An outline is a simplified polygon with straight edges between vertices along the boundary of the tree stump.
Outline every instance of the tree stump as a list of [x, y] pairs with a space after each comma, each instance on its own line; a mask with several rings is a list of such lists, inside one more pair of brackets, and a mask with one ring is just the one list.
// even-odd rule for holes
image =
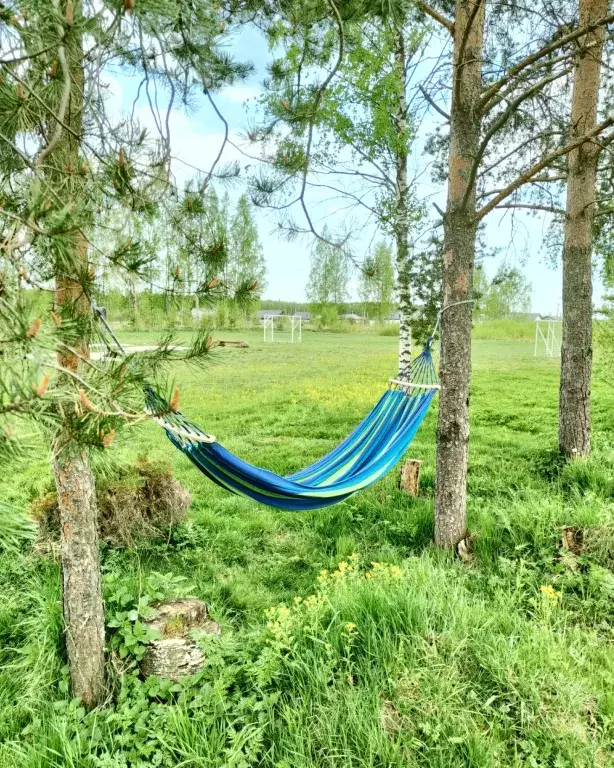
[[221, 634], [220, 625], [209, 617], [207, 606], [204, 602], [191, 598], [177, 598], [153, 606], [158, 612], [156, 617], [143, 623], [160, 633], [160, 639], [152, 641], [148, 646], [146, 653], [141, 662], [141, 673], [146, 677], [154, 675], [176, 682], [203, 669], [205, 662], [205, 655], [194, 640], [188, 634], [190, 630], [197, 629], [202, 632], [217, 636]]
[[419, 491], [419, 481], [421, 465], [422, 461], [410, 459], [404, 463], [401, 470], [400, 489], [412, 496], [417, 496]]

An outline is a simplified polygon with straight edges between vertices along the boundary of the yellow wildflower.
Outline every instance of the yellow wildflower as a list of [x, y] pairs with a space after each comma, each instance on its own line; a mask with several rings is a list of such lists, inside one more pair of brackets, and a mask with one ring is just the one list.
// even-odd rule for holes
[[556, 590], [550, 585], [541, 585], [540, 590], [545, 597], [554, 602], [558, 602], [561, 596], [561, 592]]
[[351, 622], [346, 622], [345, 626], [346, 630], [350, 633], [356, 631], [357, 627], [355, 623]]

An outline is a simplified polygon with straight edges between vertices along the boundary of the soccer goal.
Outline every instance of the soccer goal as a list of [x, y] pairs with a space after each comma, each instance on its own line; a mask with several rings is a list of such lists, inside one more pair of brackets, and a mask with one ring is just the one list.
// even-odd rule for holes
[[542, 318], [538, 317], [535, 321], [534, 356], [545, 355], [551, 357], [560, 357], [561, 351], [562, 325], [561, 321], [556, 318], [548, 317]]
[[267, 315], [263, 319], [264, 342], [279, 342], [300, 343], [302, 340], [302, 318], [298, 315]]

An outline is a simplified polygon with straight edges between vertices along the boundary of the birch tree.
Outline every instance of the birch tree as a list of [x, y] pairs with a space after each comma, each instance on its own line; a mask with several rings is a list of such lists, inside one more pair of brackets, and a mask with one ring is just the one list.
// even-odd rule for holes
[[365, 259], [364, 268], [361, 273], [359, 293], [363, 302], [371, 304], [375, 312], [375, 316], [380, 322], [385, 320], [393, 309], [395, 297], [395, 275], [393, 261], [393, 256], [390, 246], [384, 242], [380, 242], [375, 247], [372, 255]]
[[[419, 126], [414, 102], [418, 85], [413, 81], [427, 37], [425, 27], [410, 23], [408, 10], [402, 3], [391, 15], [367, 15], [350, 4], [340, 9], [343, 16], [342, 34], [344, 55], [320, 100], [317, 117], [306, 106], [311, 97], [313, 69], [334, 69], [338, 49], [333, 43], [334, 28], [325, 33], [331, 22], [325, 17], [314, 23], [311, 12], [297, 13], [295, 21], [274, 27], [275, 41], [285, 46], [285, 54], [273, 64], [262, 122], [250, 135], [264, 147], [268, 170], [259, 172], [252, 180], [252, 193], [257, 203], [281, 211], [281, 227], [291, 236], [298, 234], [321, 236], [321, 230], [313, 225], [310, 213], [329, 194], [337, 207], [342, 199], [344, 226], [336, 227], [331, 221], [329, 238], [362, 270], [353, 250], [355, 242], [369, 226], [395, 238], [397, 297], [400, 314], [399, 368], [406, 368], [411, 358], [411, 322], [415, 307], [411, 289], [421, 278], [412, 257], [410, 241], [416, 237], [423, 211], [412, 188], [408, 164]], [[304, 222], [289, 215], [288, 198], [304, 208]], [[318, 125], [315, 133], [309, 130], [310, 121]]]
[[256, 224], [254, 220], [252, 207], [249, 202], [247, 196], [243, 193], [238, 201], [229, 226], [229, 268], [233, 285], [241, 284], [248, 280], [257, 284], [252, 291], [254, 298], [262, 293], [266, 286], [266, 266]]
[[[307, 298], [316, 312], [320, 314], [327, 309], [333, 308], [336, 310], [348, 297], [349, 268], [341, 250], [323, 240], [316, 242], [311, 255], [311, 266], [306, 291]], [[324, 233], [325, 238], [329, 234], [325, 228]]]

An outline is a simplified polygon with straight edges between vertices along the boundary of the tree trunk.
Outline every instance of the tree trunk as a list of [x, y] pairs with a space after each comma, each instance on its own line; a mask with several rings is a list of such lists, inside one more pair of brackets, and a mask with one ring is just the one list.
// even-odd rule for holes
[[[61, 525], [61, 554], [63, 578], [63, 602], [68, 660], [73, 694], [90, 707], [101, 702], [105, 693], [104, 674], [104, 619], [98, 546], [97, 517], [94, 482], [86, 448], [78, 445], [68, 420], [61, 428], [55, 442], [53, 462]], [[46, 173], [51, 184], [65, 192], [78, 208], [85, 194], [84, 177], [77, 171], [80, 167], [80, 137], [82, 132], [83, 88], [83, 51], [79, 24], [82, 18], [81, 0], [72, 0], [73, 24], [66, 28], [64, 45], [71, 81], [70, 103], [64, 121], [66, 127], [58, 143], [49, 157]], [[55, 281], [55, 307], [61, 316], [82, 329], [80, 338], [75, 341], [71, 334], [67, 340], [67, 349], [57, 356], [59, 364], [69, 372], [79, 372], [89, 354], [89, 330], [91, 318], [91, 307], [82, 284], [89, 272], [86, 237], [80, 232], [67, 240]], [[67, 3], [63, 2], [62, 7], [65, 11]]]
[[447, 208], [444, 220], [444, 247], [442, 279], [443, 307], [441, 322], [440, 399], [437, 438], [435, 513], [435, 539], [437, 544], [454, 548], [466, 536], [466, 489], [469, 433], [469, 390], [471, 367], [472, 288], [477, 227], [476, 218], [475, 183], [470, 186], [469, 171], [477, 153], [481, 118], [478, 107], [482, 84], [481, 70], [484, 18], [484, 3], [479, 0], [461, 0], [457, 2], [454, 26], [454, 66]]
[[[599, 145], [591, 142], [581, 146], [569, 154], [568, 167], [567, 196], [563, 254], [563, 329], [559, 408], [559, 446], [561, 453], [571, 457], [588, 455], [590, 451], [591, 429], [592, 304], [592, 230], [596, 193], [596, 180]], [[601, 64], [604, 40], [604, 28], [600, 27], [579, 42], [580, 49], [576, 60], [573, 88], [571, 121], [572, 137], [579, 137], [594, 128], [596, 123]], [[586, 25], [607, 15], [607, 0], [580, 0], [580, 25]]]
[[86, 450], [71, 446], [72, 452], [68, 447], [54, 457], [54, 467], [60, 514], [61, 550], [63, 585], [63, 608], [66, 631], [66, 642], [72, 691], [89, 708], [103, 701], [105, 693], [104, 666], [104, 621], [98, 544], [97, 513], [94, 478], [89, 463]]
[[399, 326], [399, 358], [398, 363], [400, 372], [411, 363], [411, 330], [412, 312], [411, 289], [411, 272], [409, 260], [409, 193], [407, 175], [408, 154], [407, 143], [407, 115], [405, 67], [406, 57], [403, 25], [399, 25], [395, 38], [395, 70], [397, 78], [398, 98], [398, 111], [395, 119], [397, 136], [399, 141], [396, 156], [396, 200], [394, 230], [396, 245], [397, 269], [397, 290], [400, 319]]

